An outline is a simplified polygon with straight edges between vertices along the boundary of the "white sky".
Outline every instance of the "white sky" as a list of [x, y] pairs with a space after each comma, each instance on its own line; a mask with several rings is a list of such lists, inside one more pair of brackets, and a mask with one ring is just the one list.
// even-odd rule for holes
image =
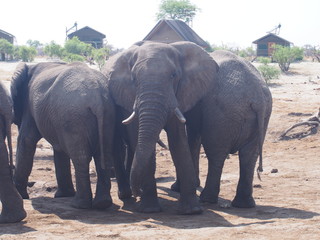
[[[48, 43], [52, 40], [60, 44], [64, 44], [66, 27], [72, 27], [74, 22], [78, 22], [78, 29], [88, 26], [106, 35], [108, 43], [117, 48], [126, 48], [135, 42], [143, 39], [157, 23], [155, 16], [159, 8], [160, 0], [89, 0], [85, 1], [77, 0], [0, 0], [0, 29], [15, 35], [18, 45], [26, 44], [27, 39], [38, 40], [42, 43]], [[279, 36], [293, 43], [297, 46], [302, 46], [306, 44], [320, 45], [320, 21], [319, 16], [320, 0], [222, 0], [218, 1], [212, 0], [189, 0], [202, 10], [196, 14], [193, 23], [193, 28], [204, 40], [216, 45], [226, 44], [232, 46], [247, 47], [251, 46], [253, 41], [267, 34], [266, 32], [272, 29], [280, 23], [282, 27]]]

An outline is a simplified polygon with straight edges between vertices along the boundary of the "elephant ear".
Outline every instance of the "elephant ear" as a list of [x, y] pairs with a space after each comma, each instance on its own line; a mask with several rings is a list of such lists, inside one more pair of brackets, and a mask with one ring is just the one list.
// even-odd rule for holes
[[20, 126], [22, 120], [23, 112], [25, 108], [25, 106], [24, 106], [27, 102], [26, 98], [28, 94], [28, 84], [30, 79], [28, 76], [28, 66], [24, 63], [20, 63], [16, 68], [16, 69], [13, 75], [11, 83], [11, 95], [13, 103], [13, 108], [14, 114], [13, 121], [16, 125]]
[[189, 42], [177, 42], [170, 44], [174, 47], [179, 51], [180, 55], [180, 61], [182, 72], [182, 77], [179, 83], [178, 89], [176, 94], [179, 105], [180, 111], [185, 112], [189, 110], [217, 84], [218, 76], [218, 65], [211, 57], [207, 52], [197, 45], [193, 43]]
[[132, 112], [133, 108], [133, 104], [135, 100], [136, 89], [132, 80], [132, 76], [131, 71], [132, 68], [135, 49], [139, 47], [138, 45], [134, 45], [126, 50], [122, 52], [115, 55], [108, 60], [102, 71], [103, 74], [107, 77], [108, 81], [108, 86], [110, 90], [112, 98], [113, 98], [116, 104], [126, 109], [127, 111]]

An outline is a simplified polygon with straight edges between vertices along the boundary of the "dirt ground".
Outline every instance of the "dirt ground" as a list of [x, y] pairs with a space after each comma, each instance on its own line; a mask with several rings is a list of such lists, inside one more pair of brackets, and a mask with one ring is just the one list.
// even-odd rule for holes
[[[166, 149], [157, 148], [157, 178], [158, 194], [164, 211], [156, 214], [143, 214], [135, 212], [135, 205], [133, 201], [121, 202], [117, 196], [117, 187], [114, 179], [112, 185], [112, 193], [114, 204], [110, 209], [104, 211], [90, 210], [80, 210], [70, 207], [70, 198], [53, 199], [56, 188], [51, 146], [45, 141], [39, 142], [35, 158], [32, 174], [29, 180], [35, 182], [34, 186], [29, 188], [30, 200], [24, 200], [24, 205], [28, 215], [22, 223], [0, 225], [0, 239], [185, 239], [320, 239], [320, 133], [312, 134], [303, 138], [279, 141], [279, 136], [292, 125], [310, 117], [309, 115], [317, 112], [320, 106], [320, 63], [306, 62], [292, 64], [290, 73], [283, 75], [277, 80], [272, 80], [270, 86], [273, 96], [273, 110], [264, 147], [264, 171], [260, 182], [255, 175], [254, 184], [254, 195], [257, 205], [254, 209], [237, 209], [230, 206], [230, 201], [234, 198], [239, 171], [237, 155], [232, 155], [225, 163], [221, 184], [220, 200], [218, 204], [203, 204], [204, 210], [202, 215], [188, 216], [178, 215], [176, 211], [178, 194], [170, 191], [170, 186], [173, 182], [175, 176], [170, 154]], [[9, 85], [11, 76], [17, 63], [0, 63], [0, 79]], [[205, 182], [207, 160], [203, 151], [201, 157], [201, 186]], [[95, 188], [95, 172], [93, 166], [91, 171], [93, 192]], [[13, 141], [16, 145], [17, 130], [14, 126]], [[166, 141], [164, 132], [161, 138]], [[305, 130], [299, 127], [298, 131]]]

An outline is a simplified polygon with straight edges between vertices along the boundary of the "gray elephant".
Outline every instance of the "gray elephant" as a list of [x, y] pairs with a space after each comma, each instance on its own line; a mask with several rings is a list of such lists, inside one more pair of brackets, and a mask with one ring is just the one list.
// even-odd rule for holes
[[[238, 152], [240, 165], [240, 176], [235, 197], [232, 202], [233, 207], [250, 208], [255, 206], [255, 202], [252, 196], [253, 188], [252, 184], [254, 175], [254, 170], [258, 156], [260, 156], [258, 171], [262, 171], [262, 148], [268, 124], [272, 109], [272, 96], [262, 76], [252, 64], [244, 59], [239, 57], [228, 51], [219, 50], [210, 54], [219, 66], [219, 81], [217, 87], [204, 97], [195, 108], [186, 114], [189, 142], [196, 169], [197, 174], [199, 174], [199, 158], [200, 146], [202, 142], [208, 161], [208, 171], [205, 186], [199, 198], [204, 202], [217, 203], [220, 189], [220, 183], [223, 165], [228, 155]], [[172, 190], [178, 190], [177, 183], [172, 186]]]
[[[23, 206], [23, 200], [16, 189], [13, 183], [12, 176], [12, 170], [13, 166], [12, 153], [11, 132], [12, 112], [12, 104], [11, 99], [4, 85], [0, 82], [0, 145], [0, 199], [2, 203], [2, 209], [0, 217], [0, 223], [11, 223], [18, 222], [22, 220], [26, 217], [26, 213]], [[7, 146], [5, 142], [6, 137], [9, 151], [9, 158], [8, 155]]]
[[[107, 208], [113, 203], [110, 194], [110, 179], [104, 167], [113, 161], [112, 151], [115, 119], [114, 104], [107, 89], [105, 76], [98, 71], [92, 69], [83, 63], [66, 64], [62, 63], [40, 63], [35, 65], [20, 64], [17, 68], [12, 80], [11, 90], [14, 110], [14, 122], [19, 128], [19, 133], [17, 145], [16, 168], [14, 179], [17, 188], [23, 198], [28, 198], [27, 187], [28, 178], [31, 172], [36, 145], [41, 138], [45, 138], [52, 146], [54, 151], [54, 159], [58, 188], [55, 197], [62, 197], [75, 196], [71, 205], [76, 208]], [[93, 156], [97, 173], [96, 195], [93, 201], [89, 174], [89, 164]], [[76, 194], [73, 187], [70, 166], [70, 158], [75, 168], [76, 186]]]
[[154, 175], [155, 171], [155, 146], [163, 127], [167, 133], [169, 146], [179, 176], [181, 180], [181, 190], [179, 202], [180, 214], [194, 214], [201, 213], [202, 209], [196, 195], [196, 179], [185, 129], [185, 120], [183, 113], [192, 108], [215, 84], [218, 66], [208, 53], [195, 44], [188, 42], [179, 42], [170, 44], [151, 42], [138, 42], [127, 50], [109, 59], [102, 71], [108, 78], [111, 94], [115, 101], [116, 105], [123, 109], [124, 116], [131, 112], [131, 116], [122, 121], [129, 126], [134, 126], [136, 136], [131, 137], [134, 155], [130, 176], [131, 189], [135, 197], [140, 196], [139, 212], [157, 212], [161, 210], [158, 200]]

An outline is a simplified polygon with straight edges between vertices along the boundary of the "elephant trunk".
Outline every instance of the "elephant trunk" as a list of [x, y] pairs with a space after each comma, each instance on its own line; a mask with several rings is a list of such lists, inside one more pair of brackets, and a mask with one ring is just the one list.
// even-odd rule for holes
[[139, 126], [138, 139], [137, 143], [136, 150], [130, 174], [132, 191], [135, 196], [141, 196], [141, 188], [143, 188], [143, 182], [146, 178], [147, 174], [153, 173], [155, 171], [155, 167], [152, 159], [156, 144], [159, 139], [159, 135], [165, 124], [167, 120], [168, 115], [170, 111], [170, 107], [167, 106], [168, 98], [160, 94], [157, 90], [148, 90], [140, 91], [144, 93], [138, 96], [139, 101], [137, 103], [137, 111], [139, 119]]

